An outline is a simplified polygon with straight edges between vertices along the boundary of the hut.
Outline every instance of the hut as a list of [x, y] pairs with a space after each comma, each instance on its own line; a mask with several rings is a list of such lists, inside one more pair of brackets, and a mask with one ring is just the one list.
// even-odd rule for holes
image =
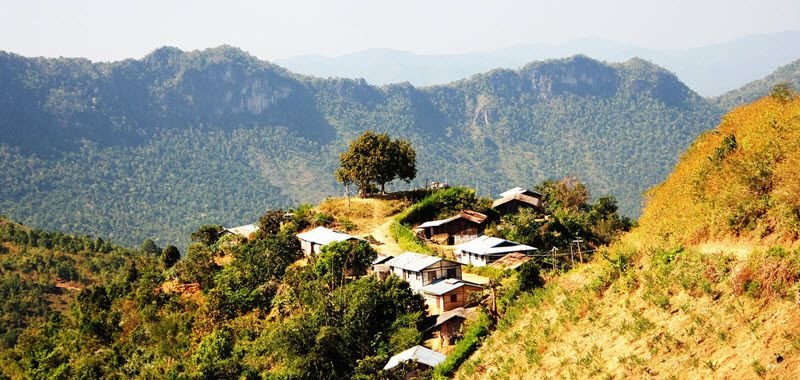
[[383, 264], [387, 266], [392, 273], [409, 283], [410, 287], [413, 291], [419, 292], [423, 287], [439, 279], [446, 278], [461, 279], [461, 266], [459, 263], [434, 256], [425, 255], [412, 252], [406, 252], [402, 254], [394, 257]]
[[363, 239], [338, 231], [332, 230], [321, 226], [309, 231], [297, 234], [297, 238], [300, 240], [301, 248], [305, 255], [319, 254], [321, 247], [334, 242], [354, 240], [359, 240], [363, 241]]
[[417, 228], [417, 233], [422, 237], [438, 244], [443, 244], [450, 245], [463, 243], [476, 238], [483, 233], [487, 216], [484, 214], [473, 211], [466, 210], [452, 217], [445, 219], [430, 221], [420, 224]]
[[444, 312], [440, 315], [437, 318], [435, 326], [439, 328], [439, 337], [443, 346], [453, 344], [457, 338], [461, 337], [461, 328], [464, 322], [470, 318], [471, 318], [474, 313], [475, 308], [468, 309], [463, 307], [460, 307]]
[[491, 207], [501, 214], [508, 214], [515, 213], [523, 208], [532, 208], [540, 212], [544, 211], [542, 204], [542, 194], [533, 191], [518, 187], [516, 187], [500, 194], [500, 198], [495, 200]]
[[422, 287], [421, 292], [428, 308], [429, 315], [438, 315], [456, 308], [467, 306], [470, 302], [469, 298], [469, 294], [484, 289], [479, 285], [458, 279], [448, 278], [438, 280]]
[[403, 363], [410, 362], [414, 363], [415, 365], [433, 368], [441, 363], [446, 359], [445, 355], [422, 346], [417, 345], [391, 357], [383, 369], [386, 370], [390, 370]]
[[454, 252], [458, 262], [466, 265], [481, 266], [486, 266], [496, 261], [507, 254], [517, 252], [526, 255], [531, 255], [538, 251], [537, 248], [499, 238], [486, 236], [481, 236], [476, 239], [456, 246]]

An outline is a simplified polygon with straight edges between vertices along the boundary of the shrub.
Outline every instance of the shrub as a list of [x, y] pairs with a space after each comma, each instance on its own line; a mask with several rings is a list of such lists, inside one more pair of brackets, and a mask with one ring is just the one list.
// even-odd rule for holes
[[466, 187], [453, 187], [437, 191], [424, 198], [419, 202], [411, 206], [397, 217], [398, 222], [405, 224], [412, 225], [454, 214], [467, 209], [473, 209], [480, 212], [489, 212], [488, 204], [483, 203], [481, 199], [477, 198], [474, 190]]
[[524, 291], [544, 286], [544, 281], [540, 274], [540, 268], [534, 261], [530, 260], [519, 267], [518, 271], [519, 275], [519, 279], [520, 289]]

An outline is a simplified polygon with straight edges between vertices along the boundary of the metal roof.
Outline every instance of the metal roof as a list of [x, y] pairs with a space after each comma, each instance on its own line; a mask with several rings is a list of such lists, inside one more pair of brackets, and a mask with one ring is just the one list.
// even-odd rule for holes
[[541, 207], [541, 203], [540, 199], [530, 196], [522, 194], [516, 193], [517, 194], [512, 194], [501, 198], [494, 201], [492, 205], [493, 208], [511, 201], [513, 200], [517, 200], [522, 202], [527, 203], [535, 207]]
[[456, 249], [463, 252], [467, 252], [478, 255], [505, 255], [506, 253], [517, 252], [528, 252], [537, 250], [537, 248], [495, 237], [483, 235], [468, 242], [455, 246]]
[[523, 264], [528, 261], [532, 260], [534, 258], [519, 252], [513, 252], [508, 254], [507, 254], [490, 265], [490, 266], [495, 267], [506, 269], [515, 269]]
[[422, 346], [417, 345], [391, 357], [383, 369], [386, 370], [391, 369], [404, 362], [413, 360], [431, 367], [434, 367], [441, 363], [446, 359], [445, 355]]
[[469, 210], [465, 210], [455, 216], [445, 219], [430, 221], [425, 222], [419, 225], [418, 228], [435, 227], [445, 224], [458, 219], [462, 218], [474, 223], [479, 224], [486, 220], [487, 216], [484, 214]]
[[453, 318], [457, 318], [468, 319], [473, 313], [475, 309], [467, 309], [463, 307], [459, 307], [452, 310], [445, 312], [438, 316], [436, 322], [435, 326], [438, 326], [444, 323]]
[[479, 285], [466, 282], [459, 279], [448, 278], [446, 279], [440, 279], [431, 283], [427, 285], [422, 288], [422, 292], [434, 295], [441, 295], [446, 294], [463, 286], [468, 285], [477, 287], [481, 287]]
[[247, 238], [252, 234], [259, 230], [259, 226], [253, 224], [246, 225], [235, 227], [225, 229], [221, 232], [227, 232]]
[[309, 231], [297, 234], [297, 237], [302, 240], [322, 245], [326, 245], [334, 242], [350, 240], [363, 240], [361, 239], [342, 232], [333, 230], [320, 226]]
[[418, 272], [442, 260], [443, 258], [411, 252], [406, 252], [393, 258], [385, 263], [387, 266], [400, 268], [414, 272]]
[[387, 261], [392, 259], [392, 256], [382, 254], [378, 254], [374, 260], [372, 262], [373, 265], [376, 265], [385, 263]]
[[502, 198], [517, 194], [530, 195], [536, 195], [541, 196], [542, 194], [538, 192], [530, 190], [520, 187], [515, 187], [513, 188], [508, 190], [498, 195]]

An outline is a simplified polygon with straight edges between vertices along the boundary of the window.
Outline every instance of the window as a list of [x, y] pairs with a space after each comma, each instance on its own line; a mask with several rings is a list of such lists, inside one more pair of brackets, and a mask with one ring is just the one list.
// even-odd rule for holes
[[451, 294], [450, 297], [450, 302], [456, 302], [458, 301], [457, 296], [457, 294]]
[[447, 271], [447, 277], [450, 278], [455, 278], [456, 276], [456, 269], [454, 268], [448, 268]]
[[428, 274], [428, 282], [434, 282], [432, 281], [436, 280], [436, 272], [434, 271], [426, 273]]

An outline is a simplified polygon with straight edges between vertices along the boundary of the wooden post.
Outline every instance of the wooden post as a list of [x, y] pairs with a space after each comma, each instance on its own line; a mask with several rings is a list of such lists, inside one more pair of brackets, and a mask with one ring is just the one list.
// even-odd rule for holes
[[570, 254], [571, 264], [574, 268], [574, 258], [573, 249], [570, 243]]
[[553, 273], [555, 270], [555, 254], [558, 248], [554, 247], [553, 248], [551, 251], [551, 266]]

